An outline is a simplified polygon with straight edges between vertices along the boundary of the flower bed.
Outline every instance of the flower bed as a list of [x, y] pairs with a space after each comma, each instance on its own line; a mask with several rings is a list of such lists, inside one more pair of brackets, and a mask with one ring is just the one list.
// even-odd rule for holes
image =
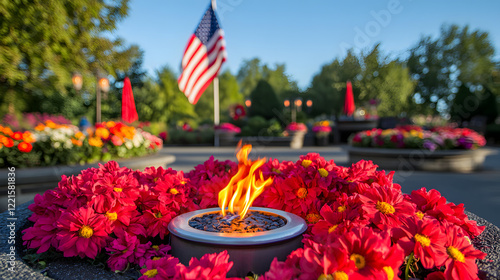
[[99, 161], [106, 161], [117, 158], [127, 158], [141, 156], [154, 153], [162, 147], [162, 140], [159, 138], [139, 129], [119, 123], [111, 122], [100, 123], [93, 128], [82, 132], [75, 126], [57, 124], [51, 121], [47, 121], [43, 124], [37, 125], [33, 131], [15, 132], [7, 127], [0, 126], [0, 167], [22, 167], [45, 166], [80, 164]]
[[395, 148], [418, 149], [424, 149], [432, 151], [439, 150], [449, 150], [456, 149], [467, 150], [476, 149], [486, 144], [485, 138], [473, 130], [465, 128], [457, 128], [439, 127], [429, 130], [424, 130], [418, 126], [404, 126], [399, 128], [382, 130], [383, 129], [375, 129], [359, 132], [350, 137], [350, 144], [355, 147]]
[[[470, 244], [484, 230], [465, 215], [463, 206], [448, 202], [435, 190], [420, 189], [409, 194], [401, 194], [401, 186], [392, 182], [393, 172], [387, 174], [369, 161], [361, 161], [349, 167], [338, 166], [316, 154], [308, 154], [300, 158], [297, 162], [270, 160], [261, 168], [264, 178], [273, 177], [274, 181], [255, 202], [254, 206], [264, 206], [291, 212], [304, 218], [310, 226], [304, 237], [304, 246], [290, 254], [286, 260], [273, 260], [269, 270], [258, 279], [407, 279], [477, 279], [476, 259], [484, 259], [485, 255]], [[149, 168], [142, 172], [119, 167], [116, 163], [110, 162], [97, 168], [85, 170], [78, 176], [64, 177], [56, 188], [36, 197], [30, 209], [33, 213], [29, 220], [35, 224], [24, 231], [23, 242], [32, 251], [27, 255], [34, 259], [34, 253], [47, 255], [52, 254], [93, 259], [97, 262], [105, 262], [112, 271], [140, 271], [142, 279], [225, 279], [232, 265], [231, 258], [227, 253], [208, 254], [200, 259], [192, 259], [189, 264], [180, 264], [177, 259], [169, 255], [167, 223], [176, 215], [197, 209], [217, 206], [218, 194], [236, 172], [237, 164], [231, 161], [216, 161], [213, 157], [186, 174], [171, 169]]]
[[417, 126], [406, 126], [393, 129], [382, 130], [374, 129], [360, 132], [350, 136], [350, 143], [353, 147], [348, 149], [351, 163], [364, 158], [374, 159], [381, 168], [392, 170], [417, 170], [463, 172], [470, 172], [481, 168], [485, 158], [491, 151], [479, 148], [486, 144], [485, 138], [472, 130], [465, 128], [453, 128], [441, 127], [430, 130], [425, 130]]

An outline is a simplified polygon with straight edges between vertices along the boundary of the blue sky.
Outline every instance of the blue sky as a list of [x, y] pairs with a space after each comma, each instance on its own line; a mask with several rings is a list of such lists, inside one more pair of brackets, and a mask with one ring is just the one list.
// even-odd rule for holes
[[[368, 50], [377, 42], [381, 42], [381, 48], [386, 55], [402, 57], [407, 56], [407, 50], [416, 44], [422, 35], [437, 36], [443, 23], [463, 26], [468, 24], [471, 28], [489, 32], [490, 39], [496, 51], [495, 58], [499, 61], [500, 41], [500, 1], [496, 0], [470, 1], [458, 0], [429, 1], [425, 0], [352, 0], [348, 1], [322, 0], [305, 1], [291, 0], [217, 0], [219, 18], [226, 35], [228, 59], [223, 68], [236, 74], [243, 60], [258, 57], [266, 64], [286, 63], [287, 73], [297, 80], [300, 87], [304, 89], [309, 85], [312, 78], [319, 71], [321, 66], [337, 57], [343, 57], [347, 48], [352, 47], [359, 51]], [[188, 39], [194, 31], [210, 1], [206, 0], [130, 0], [129, 16], [119, 23], [113, 36], [121, 37], [129, 44], [138, 44], [145, 52], [144, 67], [150, 75], [154, 75], [156, 70], [166, 65], [178, 72], [182, 55]]]

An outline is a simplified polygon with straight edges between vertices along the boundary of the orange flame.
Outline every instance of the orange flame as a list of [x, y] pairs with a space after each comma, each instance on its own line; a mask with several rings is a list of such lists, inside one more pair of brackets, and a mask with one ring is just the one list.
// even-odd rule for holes
[[226, 214], [226, 207], [228, 208], [227, 211], [235, 214], [238, 213], [241, 219], [243, 219], [253, 202], [265, 189], [269, 185], [273, 183], [273, 178], [264, 179], [261, 170], [256, 176], [256, 170], [266, 162], [266, 158], [255, 160], [257, 161], [252, 161], [248, 159], [248, 155], [252, 149], [252, 145], [245, 145], [241, 148], [241, 140], [237, 147], [242, 149], [237, 152], [238, 166], [238, 171], [231, 179], [227, 186], [219, 192], [218, 199], [218, 204], [220, 207], [224, 217]]

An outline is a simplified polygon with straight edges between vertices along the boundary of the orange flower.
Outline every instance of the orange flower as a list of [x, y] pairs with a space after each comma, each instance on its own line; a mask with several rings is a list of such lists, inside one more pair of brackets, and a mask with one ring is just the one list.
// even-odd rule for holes
[[18, 147], [19, 151], [26, 153], [30, 152], [32, 149], [32, 145], [30, 143], [24, 142], [20, 142], [17, 147]]
[[3, 144], [8, 148], [9, 148], [13, 147], [14, 143], [12, 139], [8, 137], [5, 137], [4, 140]]
[[117, 124], [113, 121], [108, 121], [107, 123], [106, 121], [106, 126], [109, 128], [113, 127]]
[[80, 131], [78, 131], [74, 136], [76, 139], [80, 139], [85, 137], [84, 134]]
[[45, 125], [40, 123], [41, 124], [38, 124], [35, 128], [35, 130], [39, 131], [43, 131], [44, 130], [46, 126]]
[[71, 139], [71, 141], [74, 145], [78, 146], [82, 146], [83, 142], [82, 144], [82, 141], [75, 139]]
[[35, 142], [35, 139], [32, 133], [28, 131], [27, 131], [23, 133], [22, 138], [24, 142], [32, 143]]
[[7, 135], [10, 136], [12, 136], [13, 132], [12, 131], [9, 127], [4, 127], [3, 131], [2, 132]]
[[103, 139], [107, 139], [108, 138], [110, 133], [109, 132], [106, 128], [102, 127], [98, 127], [100, 128], [97, 128], [95, 132], [95, 136], [99, 137]]
[[97, 137], [90, 137], [88, 141], [89, 141], [89, 145], [96, 147], [101, 147], [103, 146], [103, 142], [102, 142], [101, 138]]
[[49, 120], [48, 119], [45, 123], [47, 127], [52, 128], [53, 128], [53, 129], [57, 127], [57, 126], [53, 121]]

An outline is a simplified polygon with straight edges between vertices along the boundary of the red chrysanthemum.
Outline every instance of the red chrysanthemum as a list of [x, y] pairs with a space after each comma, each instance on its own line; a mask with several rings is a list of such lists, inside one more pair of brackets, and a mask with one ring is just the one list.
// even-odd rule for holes
[[123, 233], [125, 234], [119, 235], [117, 239], [113, 240], [109, 246], [105, 248], [108, 253], [110, 257], [107, 262], [109, 268], [113, 271], [122, 271], [126, 268], [129, 263], [133, 263], [139, 258], [143, 256], [146, 250], [140, 247], [140, 243], [139, 239], [135, 236], [130, 235], [127, 233]]
[[181, 280], [221, 280], [226, 279], [227, 272], [230, 270], [233, 265], [233, 262], [229, 262], [229, 256], [226, 250], [220, 253], [206, 254], [199, 259], [195, 258], [192, 258], [189, 263], [189, 266], [179, 266], [178, 273], [179, 273], [176, 277], [176, 279]]
[[25, 141], [21, 142], [20, 142], [17, 147], [18, 147], [18, 150], [24, 153], [29, 153], [32, 149], [33, 148], [31, 144], [27, 142], [23, 142]]
[[405, 219], [401, 227], [394, 229], [395, 233], [395, 236], [402, 235], [401, 239], [397, 237], [397, 242], [403, 249], [408, 256], [412, 251], [416, 257], [419, 258], [424, 268], [431, 269], [437, 266], [441, 266], [446, 258], [445, 247], [446, 237], [440, 224], [437, 220], [430, 218], [419, 219], [414, 217], [410, 217]]
[[38, 218], [33, 226], [23, 231], [23, 244], [29, 248], [38, 248], [36, 253], [40, 254], [46, 251], [51, 247], [56, 248], [59, 246], [59, 241], [56, 237], [58, 231], [57, 224], [58, 219], [61, 215], [61, 211], [55, 210], [57, 211], [48, 211], [43, 214], [45, 215]]
[[291, 177], [282, 181], [282, 186], [280, 187], [284, 190], [285, 198], [285, 206], [284, 210], [292, 213], [296, 214], [305, 218], [305, 217], [316, 204], [319, 200], [318, 197], [321, 191], [317, 186], [313, 184], [314, 180], [310, 185], [306, 185], [304, 181], [299, 177]]
[[174, 277], [178, 274], [178, 270], [180, 265], [178, 259], [171, 256], [167, 256], [156, 260], [148, 260], [146, 263], [146, 268], [141, 269], [140, 271], [142, 275], [138, 280], [156, 280], [175, 279]]
[[176, 212], [175, 212], [168, 208], [162, 205], [158, 204], [158, 205], [154, 207], [150, 210], [145, 211], [143, 214], [143, 224], [146, 230], [148, 236], [153, 237], [158, 236], [158, 234], [162, 240], [168, 233], [168, 225], [170, 221], [171, 221], [173, 217], [177, 216]]
[[57, 223], [59, 230], [57, 237], [59, 244], [57, 249], [63, 252], [65, 257], [79, 256], [83, 258], [84, 257], [95, 258], [102, 248], [106, 246], [110, 234], [105, 230], [109, 228], [108, 222], [105, 216], [100, 214], [96, 214], [92, 208], [88, 207], [77, 209], [63, 213]]
[[415, 212], [415, 206], [409, 202], [404, 200], [404, 198], [400, 191], [386, 186], [367, 189], [366, 192], [360, 195], [360, 199], [362, 203], [362, 208], [367, 218], [376, 226], [381, 229], [391, 228], [401, 225], [401, 219], [413, 215]]
[[445, 277], [447, 280], [456, 279], [466, 280], [471, 279], [472, 280], [478, 279], [478, 271], [476, 263], [476, 259], [483, 259], [487, 254], [475, 249], [469, 241], [456, 226], [450, 225], [447, 229], [447, 240], [445, 246], [446, 252], [448, 256], [444, 263], [446, 267], [445, 273]]
[[386, 279], [389, 266], [396, 276], [397, 274], [397, 268], [403, 263], [403, 250], [397, 245], [391, 246], [391, 241], [388, 234], [384, 232], [376, 233], [370, 228], [364, 228], [354, 229], [340, 237], [338, 241], [340, 245], [339, 248], [347, 253], [351, 262], [353, 262], [356, 268], [353, 273], [353, 279]]

